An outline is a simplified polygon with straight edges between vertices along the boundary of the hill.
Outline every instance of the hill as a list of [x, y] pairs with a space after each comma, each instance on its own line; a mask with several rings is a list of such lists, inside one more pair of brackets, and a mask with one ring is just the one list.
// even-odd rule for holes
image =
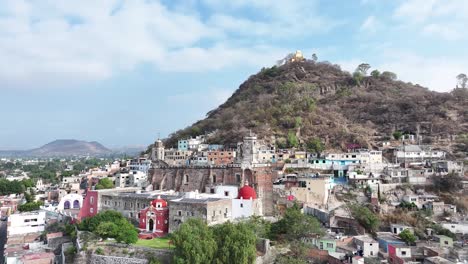
[[[239, 141], [249, 130], [281, 147], [288, 146], [307, 145], [308, 142], [320, 141], [330, 148], [345, 149], [349, 143], [365, 147], [377, 146], [380, 141], [389, 140], [395, 131], [422, 136], [424, 143], [436, 143], [443, 147], [451, 148], [466, 155], [466, 145], [468, 130], [468, 93], [466, 88], [455, 89], [450, 93], [435, 92], [421, 86], [399, 81], [391, 74], [385, 74], [356, 78], [336, 65], [325, 62], [304, 61], [288, 63], [282, 66], [263, 69], [258, 73], [249, 77], [226, 102], [208, 113], [205, 119], [198, 121], [186, 128], [171, 134], [165, 142], [167, 146], [175, 146], [178, 139], [210, 133], [209, 140], [213, 142], [230, 143]], [[464, 138], [464, 142], [459, 141]]]
[[107, 154], [112, 151], [108, 149], [101, 144], [95, 141], [91, 142], [69, 139], [64, 139], [62, 140], [56, 140], [42, 146], [42, 147], [28, 151], [29, 155], [34, 156], [61, 156], [84, 155], [98, 155]]
[[106, 155], [111, 153], [111, 150], [108, 149], [101, 144], [95, 141], [91, 142], [69, 139], [62, 139], [53, 141], [38, 148], [30, 150], [16, 151], [1, 151], [0, 154], [2, 156], [20, 156], [43, 157], [75, 156], [87, 155], [94, 156]]

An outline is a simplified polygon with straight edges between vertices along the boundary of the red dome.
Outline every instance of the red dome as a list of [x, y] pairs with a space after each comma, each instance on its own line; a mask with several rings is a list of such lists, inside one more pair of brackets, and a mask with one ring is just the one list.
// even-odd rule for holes
[[[151, 203], [152, 206], [156, 208], [164, 208], [167, 207], [167, 203], [164, 199], [160, 199], [162, 198], [158, 196], [158, 198], [153, 200]], [[159, 203], [159, 207], [158, 206]]]
[[241, 188], [239, 189], [238, 198], [239, 199], [255, 199], [257, 198], [255, 190], [251, 187], [246, 184]]

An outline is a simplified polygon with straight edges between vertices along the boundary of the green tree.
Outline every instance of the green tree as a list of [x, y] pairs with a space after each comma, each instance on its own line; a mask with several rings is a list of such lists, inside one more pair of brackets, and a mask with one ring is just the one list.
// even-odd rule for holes
[[373, 70], [370, 75], [375, 78], [377, 78], [381, 75], [380, 71], [376, 70]]
[[116, 211], [110, 210], [106, 210], [92, 217], [86, 218], [78, 225], [78, 229], [93, 232], [105, 239], [108, 238], [114, 238], [118, 242], [123, 242], [129, 244], [135, 243], [138, 239], [138, 233], [135, 227], [120, 213]]
[[406, 229], [399, 234], [399, 237], [409, 245], [413, 245], [416, 240], [416, 238], [415, 236], [410, 230]]
[[181, 225], [179, 229], [172, 234], [172, 240], [175, 247], [174, 254], [174, 262], [178, 264], [199, 264], [212, 263], [217, 249], [217, 244], [214, 238], [212, 231], [203, 220], [196, 218], [191, 218]]
[[403, 134], [403, 133], [399, 131], [395, 131], [394, 133], [393, 131], [393, 135], [392, 133], [394, 139], [396, 140], [400, 140], [402, 138]]
[[314, 217], [307, 215], [302, 214], [297, 204], [292, 207], [287, 209], [282, 219], [272, 224], [271, 229], [271, 233], [273, 237], [282, 236], [291, 241], [299, 239], [304, 236], [310, 234], [317, 234], [322, 235], [323, 233], [320, 222]]
[[458, 75], [457, 74], [457, 79], [458, 83], [457, 88], [458, 86], [459, 84], [461, 88], [467, 88], [468, 79], [467, 75], [463, 73], [462, 73]]
[[350, 204], [349, 208], [354, 219], [356, 219], [360, 225], [364, 227], [368, 232], [373, 233], [378, 229], [380, 222], [378, 216], [372, 212], [369, 208], [356, 204]]
[[267, 221], [261, 217], [259, 216], [251, 216], [246, 223], [255, 234], [258, 238], [268, 238], [270, 234], [271, 226], [271, 222]]
[[116, 237], [120, 230], [119, 226], [112, 222], [101, 222], [97, 227], [95, 231], [95, 233], [104, 239]]
[[297, 138], [295, 133], [293, 131], [289, 131], [288, 133], [287, 140], [288, 147], [293, 148], [291, 147], [297, 148], [299, 146], [299, 142]]
[[360, 72], [355, 71], [353, 74], [353, 78], [355, 82], [357, 85], [361, 85], [363, 78], [364, 80], [364, 75]]
[[462, 177], [457, 174], [452, 172], [444, 176], [440, 176], [434, 175], [431, 178], [433, 185], [432, 187], [438, 192], [442, 192], [455, 193], [460, 191], [463, 187], [462, 180], [463, 182], [463, 177]]
[[95, 187], [96, 190], [105, 189], [110, 189], [114, 188], [114, 183], [108, 178], [102, 178], [104, 179], [100, 179], [98, 183]]
[[384, 71], [380, 76], [383, 78], [392, 80], [396, 80], [397, 79], [397, 75], [395, 73], [388, 71]]
[[39, 210], [40, 208], [44, 203], [41, 201], [37, 201], [39, 202], [29, 202], [18, 206], [18, 210], [21, 212], [26, 212]]
[[314, 152], [319, 156], [324, 151], [325, 147], [321, 140], [318, 138], [313, 138], [309, 140], [306, 145], [308, 151], [313, 152]]
[[362, 74], [362, 76], [366, 76], [368, 71], [371, 67], [368, 63], [363, 63], [359, 65], [358, 66], [355, 71], [356, 72], [357, 72]]
[[213, 263], [218, 264], [248, 264], [255, 263], [256, 257], [256, 236], [246, 223], [239, 223], [235, 224], [228, 222], [221, 225], [215, 226], [213, 229], [214, 236], [217, 243], [217, 251], [215, 255]]

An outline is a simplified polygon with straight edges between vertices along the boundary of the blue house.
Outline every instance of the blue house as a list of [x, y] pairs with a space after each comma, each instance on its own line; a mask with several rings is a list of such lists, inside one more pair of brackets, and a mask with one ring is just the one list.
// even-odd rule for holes
[[181, 151], [187, 151], [188, 149], [188, 140], [179, 140], [178, 143], [178, 150]]
[[388, 251], [388, 246], [391, 245], [406, 245], [406, 243], [395, 236], [392, 233], [388, 232], [380, 232], [378, 233], [377, 234], [377, 240], [379, 244], [379, 248], [381, 248], [386, 254]]

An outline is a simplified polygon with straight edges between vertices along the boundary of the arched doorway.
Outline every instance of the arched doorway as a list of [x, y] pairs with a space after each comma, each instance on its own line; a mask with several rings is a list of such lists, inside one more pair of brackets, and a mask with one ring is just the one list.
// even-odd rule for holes
[[64, 209], [70, 209], [70, 202], [69, 201], [65, 201], [64, 204]]
[[79, 209], [80, 208], [80, 204], [78, 200], [75, 200], [73, 203], [73, 208], [75, 209]]
[[154, 229], [154, 220], [153, 219], [149, 219], [148, 227], [148, 231], [152, 232]]

